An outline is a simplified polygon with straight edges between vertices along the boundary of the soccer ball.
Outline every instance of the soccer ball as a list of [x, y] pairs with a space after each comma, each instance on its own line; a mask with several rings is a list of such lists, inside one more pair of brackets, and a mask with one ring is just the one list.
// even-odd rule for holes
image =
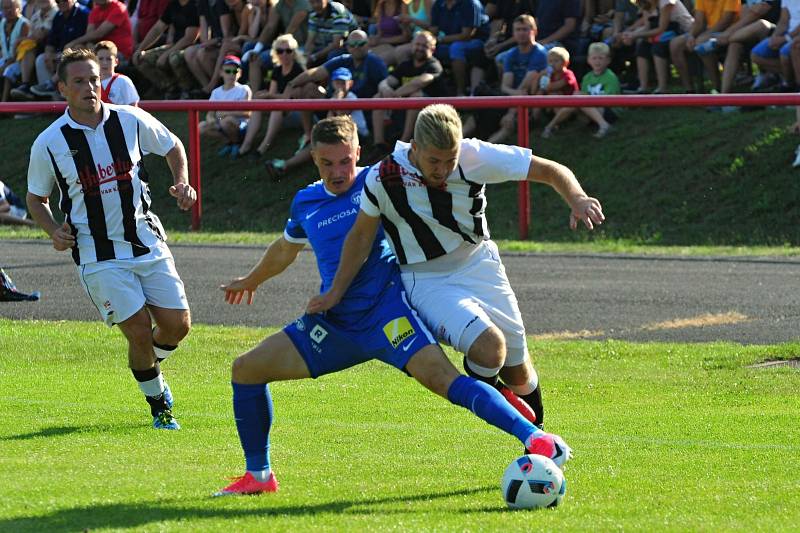
[[566, 482], [563, 473], [551, 459], [541, 455], [529, 454], [515, 459], [506, 469], [503, 475], [501, 485], [503, 496], [508, 506], [513, 509], [529, 509], [551, 507], [558, 506], [566, 493]]

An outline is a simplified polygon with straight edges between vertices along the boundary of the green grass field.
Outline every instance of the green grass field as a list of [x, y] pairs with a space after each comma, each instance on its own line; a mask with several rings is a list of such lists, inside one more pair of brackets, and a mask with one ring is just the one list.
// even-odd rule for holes
[[126, 368], [122, 336], [98, 323], [0, 321], [0, 410], [0, 531], [132, 530], [137, 531], [338, 531], [361, 530], [431, 531], [640, 530], [704, 531], [737, 530], [791, 531], [800, 523], [800, 430], [800, 372], [792, 369], [754, 370], [745, 366], [766, 359], [796, 358], [800, 344], [744, 347], [732, 344], [632, 344], [620, 342], [545, 342], [531, 345], [544, 384], [548, 430], [563, 435], [577, 453], [565, 470], [569, 485], [563, 507], [550, 511], [506, 511], [498, 485], [504, 467], [522, 451], [517, 441], [428, 392], [397, 371], [376, 362], [317, 380], [272, 385], [276, 414], [272, 445], [273, 464], [282, 486], [279, 494], [256, 497], [213, 499], [208, 496], [244, 467], [231, 413], [229, 366], [234, 357], [272, 330], [196, 326], [178, 354], [163, 365], [176, 398], [175, 412], [184, 428], [179, 433], [150, 430], [147, 408]]

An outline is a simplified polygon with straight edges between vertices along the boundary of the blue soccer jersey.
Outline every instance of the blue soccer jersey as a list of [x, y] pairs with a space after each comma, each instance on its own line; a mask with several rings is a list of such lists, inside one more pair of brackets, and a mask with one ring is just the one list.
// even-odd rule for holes
[[[320, 292], [325, 293], [332, 284], [339, 262], [343, 243], [359, 212], [361, 195], [368, 168], [360, 170], [353, 185], [347, 192], [337, 196], [328, 191], [321, 180], [307, 186], [296, 194], [284, 232], [284, 239], [294, 243], [309, 243], [314, 250], [322, 282]], [[340, 303], [329, 311], [328, 320], [345, 321], [357, 319], [359, 314], [371, 310], [388, 284], [396, 278], [398, 272], [394, 256], [380, 229], [367, 260], [353, 281]]]

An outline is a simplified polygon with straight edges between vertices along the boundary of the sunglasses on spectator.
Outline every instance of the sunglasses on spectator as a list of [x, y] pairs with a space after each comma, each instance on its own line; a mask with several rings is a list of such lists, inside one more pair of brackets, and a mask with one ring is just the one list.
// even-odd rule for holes
[[358, 41], [351, 41], [347, 43], [347, 46], [350, 47], [357, 48], [365, 46], [369, 43], [365, 40], [360, 40]]
[[295, 51], [291, 48], [276, 48], [275, 51], [278, 54], [290, 54], [294, 52]]
[[227, 74], [236, 74], [238, 73], [238, 69], [223, 69], [223, 72]]

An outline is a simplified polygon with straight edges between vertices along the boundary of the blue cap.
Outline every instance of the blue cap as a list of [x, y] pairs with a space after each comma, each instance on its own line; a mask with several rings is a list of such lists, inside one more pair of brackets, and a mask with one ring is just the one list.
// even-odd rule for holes
[[347, 81], [352, 80], [352, 75], [350, 69], [343, 67], [341, 67], [334, 70], [331, 75], [331, 80], [342, 80]]

